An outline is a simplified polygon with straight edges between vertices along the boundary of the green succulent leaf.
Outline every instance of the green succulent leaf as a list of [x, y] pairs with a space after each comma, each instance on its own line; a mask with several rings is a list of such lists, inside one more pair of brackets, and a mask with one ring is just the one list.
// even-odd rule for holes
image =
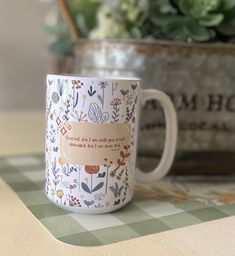
[[235, 11], [234, 9], [229, 11], [228, 10], [225, 14], [224, 12], [224, 19], [222, 23], [217, 27], [217, 31], [221, 34], [230, 37], [235, 35]]
[[219, 25], [223, 20], [224, 18], [223, 14], [209, 14], [205, 16], [201, 18], [200, 17], [199, 23], [204, 26], [206, 27], [210, 27]]
[[181, 24], [186, 22], [192, 18], [190, 17], [185, 17], [177, 15], [163, 14], [157, 13], [159, 14], [155, 15], [157, 16], [152, 18], [152, 23], [153, 21], [154, 25], [162, 27], [172, 23]]
[[162, 16], [160, 20], [159, 19], [155, 21], [158, 25], [162, 26], [163, 34], [164, 32], [165, 37], [171, 40], [188, 41], [204, 42], [213, 39], [214, 35], [211, 31], [200, 24], [199, 24], [198, 20], [192, 17], [188, 17], [176, 16], [172, 17], [172, 14], [171, 16], [165, 17], [165, 20]]
[[180, 25], [176, 23], [171, 23], [164, 27], [164, 32], [167, 38], [171, 40], [183, 41], [187, 41], [188, 40], [188, 36], [186, 32], [185, 34], [185, 28]]
[[179, 3], [179, 7], [182, 13], [186, 14], [188, 14], [186, 15], [191, 14], [191, 9], [192, 5], [191, 1], [185, 0], [180, 0]]
[[222, 0], [221, 7], [222, 10], [229, 10], [235, 7], [235, 0]]
[[162, 13], [163, 14], [171, 13], [174, 14], [177, 12], [176, 8], [173, 6], [170, 0], [159, 0], [154, 2], [154, 6], [153, 6], [157, 11], [158, 12]]
[[179, 3], [179, 7], [182, 13], [193, 16], [197, 18], [200, 18], [206, 16], [209, 12], [214, 11], [218, 8], [221, 0], [180, 0]]
[[202, 42], [204, 42], [212, 40], [214, 36], [214, 34], [208, 29], [199, 24], [197, 20], [193, 20], [187, 24], [187, 31], [190, 36], [191, 37], [193, 41]]

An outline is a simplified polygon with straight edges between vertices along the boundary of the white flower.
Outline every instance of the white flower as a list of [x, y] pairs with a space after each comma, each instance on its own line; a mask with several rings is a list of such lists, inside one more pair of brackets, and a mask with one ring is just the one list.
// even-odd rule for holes
[[115, 38], [129, 38], [129, 34], [126, 30], [125, 25], [116, 21], [114, 17], [112, 17], [110, 8], [106, 4], [99, 9], [98, 14], [98, 26], [94, 29], [91, 32], [89, 36], [90, 39], [96, 39]]

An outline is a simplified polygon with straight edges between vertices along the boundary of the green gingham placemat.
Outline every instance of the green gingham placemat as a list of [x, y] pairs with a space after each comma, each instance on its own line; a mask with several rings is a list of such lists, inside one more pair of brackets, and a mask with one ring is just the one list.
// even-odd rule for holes
[[44, 157], [40, 155], [0, 158], [0, 175], [12, 188], [35, 217], [58, 239], [69, 244], [84, 246], [92, 246], [103, 245], [151, 234], [186, 226], [235, 215], [235, 179], [230, 177], [216, 177], [212, 178], [206, 177], [168, 177], [161, 181], [152, 184], [144, 185], [137, 185], [134, 200], [125, 207], [113, 213], [100, 215], [81, 215], [67, 212], [59, 208], [50, 202], [44, 194]]

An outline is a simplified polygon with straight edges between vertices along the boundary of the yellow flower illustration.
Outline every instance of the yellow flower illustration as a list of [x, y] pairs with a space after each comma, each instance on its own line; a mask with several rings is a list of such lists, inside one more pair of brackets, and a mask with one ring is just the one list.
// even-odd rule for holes
[[63, 190], [58, 190], [57, 189], [56, 194], [58, 198], [62, 198], [64, 194]]

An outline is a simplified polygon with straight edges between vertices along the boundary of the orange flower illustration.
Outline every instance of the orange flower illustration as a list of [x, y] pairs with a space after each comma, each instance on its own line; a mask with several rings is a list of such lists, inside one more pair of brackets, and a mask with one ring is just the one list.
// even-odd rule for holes
[[99, 172], [100, 168], [97, 164], [97, 166], [88, 165], [85, 165], [85, 171], [89, 174], [95, 174]]
[[140, 185], [135, 185], [135, 193], [138, 194], [142, 195], [148, 191], [142, 186]]
[[136, 185], [135, 188], [135, 193], [136, 193], [138, 197], [147, 198], [145, 199], [158, 200], [164, 198], [166, 196], [166, 192], [163, 189], [155, 187], [152, 187], [151, 190], [147, 189], [144, 187], [140, 185]]
[[65, 160], [61, 157], [58, 159], [58, 163], [61, 165], [64, 165], [65, 164]]
[[235, 202], [235, 193], [224, 193], [220, 195], [219, 194], [218, 200], [219, 202], [227, 204]]
[[[104, 183], [102, 182], [95, 186], [97, 187], [93, 188], [92, 181], [92, 177], [93, 175], [98, 173], [100, 169], [100, 166], [98, 165], [92, 166], [94, 165], [85, 165], [85, 169], [86, 173], [87, 173], [91, 175], [90, 180], [90, 189], [87, 185], [87, 184], [82, 182], [81, 187], [82, 185], [83, 190], [87, 192], [88, 193], [90, 193], [94, 192], [98, 190], [102, 187], [103, 187]], [[86, 178], [85, 179], [86, 181]]]
[[148, 195], [147, 193], [145, 197], [149, 199], [156, 200], [158, 200], [166, 196], [166, 192], [162, 189], [161, 188], [153, 187], [151, 192], [148, 193]]
[[185, 191], [179, 190], [175, 190], [173, 191], [175, 194], [174, 198], [173, 196], [173, 201], [178, 203], [187, 201], [189, 200], [189, 196]]

